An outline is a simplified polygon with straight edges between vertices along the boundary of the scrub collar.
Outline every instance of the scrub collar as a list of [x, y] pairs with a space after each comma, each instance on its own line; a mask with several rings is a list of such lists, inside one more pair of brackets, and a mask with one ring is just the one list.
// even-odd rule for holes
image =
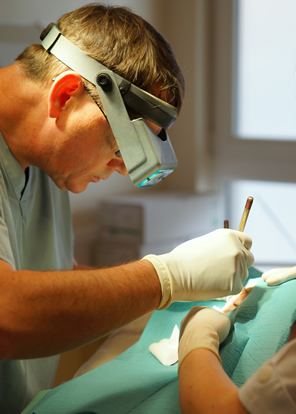
[[12, 190], [19, 201], [21, 200], [22, 196], [22, 192], [25, 186], [26, 182], [26, 177], [24, 172], [22, 168], [10, 150], [3, 136], [0, 131], [0, 161], [4, 169], [5, 169], [6, 175], [5, 179], [7, 179], [9, 183]]

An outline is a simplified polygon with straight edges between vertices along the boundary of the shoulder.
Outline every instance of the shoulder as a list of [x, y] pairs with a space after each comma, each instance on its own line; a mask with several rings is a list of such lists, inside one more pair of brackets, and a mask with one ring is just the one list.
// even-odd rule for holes
[[296, 339], [287, 344], [277, 352], [273, 358], [268, 361], [243, 385], [239, 391], [239, 398], [246, 409], [252, 413], [280, 413], [284, 412], [287, 414], [296, 412]]

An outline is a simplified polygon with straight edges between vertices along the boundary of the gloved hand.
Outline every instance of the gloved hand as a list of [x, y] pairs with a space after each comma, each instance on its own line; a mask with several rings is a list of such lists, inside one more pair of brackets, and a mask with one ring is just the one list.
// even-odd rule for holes
[[180, 328], [179, 353], [178, 362], [179, 360], [179, 369], [185, 357], [193, 350], [199, 348], [207, 349], [213, 352], [218, 358], [221, 361], [219, 354], [219, 346], [226, 338], [229, 332], [231, 324], [230, 319], [225, 315], [211, 308], [197, 306], [192, 308], [186, 316], [182, 320]]
[[241, 232], [228, 229], [219, 229], [201, 237], [186, 242], [177, 247], [169, 253], [157, 256], [155, 255], [149, 255], [142, 258], [150, 261], [154, 265], [160, 281], [162, 290], [162, 298], [159, 309], [163, 309], [167, 307], [174, 301], [201, 301], [239, 293], [242, 288], [242, 282], [248, 277], [248, 269], [254, 262], [253, 256], [249, 250], [252, 244], [251, 238], [246, 234]]
[[273, 269], [263, 273], [262, 277], [266, 282], [269, 285], [278, 285], [285, 282], [296, 278], [296, 266], [294, 267]]

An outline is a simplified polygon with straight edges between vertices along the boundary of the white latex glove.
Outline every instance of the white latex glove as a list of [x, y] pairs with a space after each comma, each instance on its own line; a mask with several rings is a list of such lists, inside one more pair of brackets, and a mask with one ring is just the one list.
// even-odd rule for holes
[[294, 267], [273, 269], [263, 273], [262, 277], [266, 282], [269, 285], [278, 285], [285, 282], [296, 278], [296, 266]]
[[228, 229], [220, 229], [203, 236], [186, 242], [177, 247], [169, 253], [157, 256], [155, 255], [149, 255], [142, 258], [150, 261], [154, 265], [160, 281], [162, 290], [162, 298], [159, 309], [163, 309], [167, 307], [174, 301], [201, 301], [230, 295], [239, 293], [242, 288], [242, 283], [248, 276], [248, 269], [254, 262], [254, 258], [252, 254], [249, 250], [252, 244], [251, 238], [245, 233]]
[[180, 328], [179, 353], [179, 369], [185, 357], [193, 350], [199, 348], [207, 349], [213, 352], [218, 358], [221, 361], [219, 354], [219, 346], [226, 338], [229, 332], [231, 324], [230, 319], [224, 314], [211, 308], [201, 307], [197, 306], [192, 308], [186, 316], [182, 320]]

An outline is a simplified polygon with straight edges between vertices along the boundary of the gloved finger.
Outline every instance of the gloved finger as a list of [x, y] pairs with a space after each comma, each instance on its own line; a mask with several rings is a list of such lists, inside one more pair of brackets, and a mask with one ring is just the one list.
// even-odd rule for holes
[[252, 240], [250, 236], [246, 233], [237, 231], [235, 231], [237, 234], [239, 239], [243, 245], [248, 250], [250, 250], [252, 246]]
[[285, 272], [290, 268], [275, 268], [277, 269], [272, 269], [263, 273], [262, 276], [262, 278], [266, 281], [268, 278], [278, 274], [283, 274], [283, 272]]
[[199, 308], [190, 315], [190, 319], [186, 325], [187, 329], [196, 330], [198, 335], [198, 330], [208, 329], [209, 325], [216, 331], [219, 337], [219, 342], [221, 343], [224, 341], [228, 334], [231, 326], [231, 322], [228, 316], [212, 308], [208, 307], [196, 307]]
[[243, 287], [242, 281], [243, 283], [248, 277], [248, 273], [249, 275], [248, 269], [243, 261], [240, 261], [239, 266], [237, 270], [236, 275], [233, 281], [233, 284], [232, 289], [230, 293], [230, 295], [235, 295], [240, 293]]
[[234, 279], [233, 282], [232, 291], [231, 289], [230, 295], [235, 295], [241, 292], [241, 291], [243, 287], [242, 283], [246, 280], [247, 280], [249, 273], [248, 269], [254, 262], [254, 257], [252, 253], [243, 246], [242, 245], [242, 249], [243, 259], [241, 255], [238, 260], [236, 274]]
[[198, 315], [202, 318], [206, 318], [207, 322], [207, 324], [210, 324], [217, 331], [219, 338], [220, 345], [224, 340], [225, 340], [228, 335], [230, 330], [231, 324], [230, 318], [226, 315], [214, 309], [210, 308], [206, 308]]
[[290, 268], [281, 268], [277, 269], [273, 269], [262, 274], [262, 278], [266, 281], [267, 284], [272, 286], [281, 284], [282, 283], [287, 280], [290, 274]]
[[207, 307], [199, 306], [195, 306], [190, 309], [190, 310], [185, 316], [182, 320], [180, 326], [180, 331], [179, 338], [181, 338], [186, 327], [190, 321], [198, 312]]
[[248, 269], [250, 267], [254, 264], [255, 260], [255, 259], [253, 255], [244, 245], [242, 248], [242, 252], [243, 251], [245, 258], [245, 262]]

